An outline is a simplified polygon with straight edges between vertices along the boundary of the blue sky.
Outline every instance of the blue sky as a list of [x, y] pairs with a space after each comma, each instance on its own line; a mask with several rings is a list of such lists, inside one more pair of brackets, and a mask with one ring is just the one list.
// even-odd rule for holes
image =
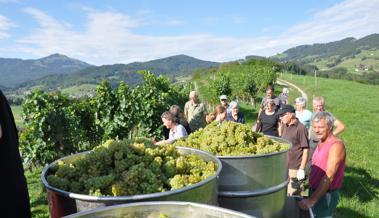
[[163, 0], [159, 1], [147, 0], [50, 0], [0, 0], [0, 57], [7, 58], [35, 59], [58, 53], [96, 65], [145, 61], [180, 54], [186, 54], [200, 59], [214, 61], [229, 61], [243, 58], [248, 55], [271, 56], [298, 45], [328, 42], [350, 37], [360, 38], [373, 33], [379, 33], [379, 0], [292, 0], [288, 1], [216, 0], [197, 0], [185, 1]]

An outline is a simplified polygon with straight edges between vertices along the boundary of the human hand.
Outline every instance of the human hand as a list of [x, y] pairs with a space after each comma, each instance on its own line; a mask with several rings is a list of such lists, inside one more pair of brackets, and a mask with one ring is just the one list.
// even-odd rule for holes
[[303, 169], [299, 169], [297, 172], [297, 178], [299, 181], [305, 179], [305, 171]]
[[315, 202], [311, 201], [311, 199], [307, 198], [309, 199], [304, 199], [299, 202], [298, 201], [298, 205], [302, 210], [306, 210], [314, 206]]

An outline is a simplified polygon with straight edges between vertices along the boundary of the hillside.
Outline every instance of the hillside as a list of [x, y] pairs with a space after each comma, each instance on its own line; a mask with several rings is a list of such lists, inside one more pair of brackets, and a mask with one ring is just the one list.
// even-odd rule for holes
[[54, 54], [40, 59], [32, 60], [27, 60], [8, 58], [0, 58], [0, 85], [12, 88], [21, 84], [27, 81], [37, 79], [47, 75], [58, 74], [69, 74], [88, 67], [92, 65], [87, 64], [87, 63], [58, 54]]
[[272, 57], [271, 58], [277, 61], [284, 62], [296, 62], [302, 64], [307, 64], [316, 66], [320, 71], [327, 71], [340, 68], [345, 69], [347, 73], [362, 73], [379, 72], [379, 34], [372, 34], [360, 39], [356, 39], [351, 37], [338, 41], [326, 43], [318, 43], [311, 45], [303, 45], [292, 48], [285, 51]]
[[174, 80], [177, 77], [190, 75], [195, 69], [215, 67], [219, 65], [219, 63], [200, 60], [186, 55], [179, 55], [145, 62], [136, 62], [128, 64], [119, 64], [99, 66], [92, 66], [70, 74], [62, 74], [50, 75], [37, 80], [26, 82], [19, 86], [19, 88], [26, 89], [36, 86], [41, 86], [48, 89], [62, 88], [81, 85], [84, 84], [98, 84], [101, 80], [108, 79], [114, 86], [122, 80], [132, 86], [140, 83], [142, 78], [141, 75], [137, 74], [137, 71], [142, 70], [148, 70], [157, 75], [164, 75]]

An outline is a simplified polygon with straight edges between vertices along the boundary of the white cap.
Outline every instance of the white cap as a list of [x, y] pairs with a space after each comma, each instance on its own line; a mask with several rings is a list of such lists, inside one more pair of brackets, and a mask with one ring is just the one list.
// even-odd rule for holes
[[223, 99], [227, 100], [227, 96], [225, 95], [221, 95], [220, 98], [220, 100], [225, 100]]

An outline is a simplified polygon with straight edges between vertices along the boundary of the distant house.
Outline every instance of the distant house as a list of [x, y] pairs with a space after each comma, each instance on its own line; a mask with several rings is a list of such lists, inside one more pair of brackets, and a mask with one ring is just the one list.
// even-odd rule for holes
[[361, 64], [355, 65], [355, 70], [356, 72], [363, 71], [368, 71], [368, 69], [369, 67], [365, 65], [360, 63]]

